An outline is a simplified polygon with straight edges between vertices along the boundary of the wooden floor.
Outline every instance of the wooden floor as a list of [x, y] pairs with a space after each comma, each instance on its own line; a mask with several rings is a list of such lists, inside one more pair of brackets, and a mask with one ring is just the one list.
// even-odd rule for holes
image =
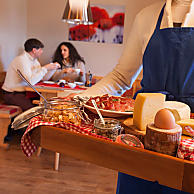
[[54, 162], [54, 153], [47, 150], [42, 150], [40, 157], [37, 157], [34, 153], [32, 157], [28, 158], [24, 155], [20, 148], [19, 139], [20, 141], [20, 135], [15, 134], [13, 139], [10, 143], [10, 148], [7, 150], [0, 149], [0, 194], [63, 194], [61, 193], [68, 194], [112, 194], [116, 193], [117, 172], [109, 169], [104, 168], [82, 161], [62, 155], [61, 156], [60, 161], [59, 172], [53, 170]]

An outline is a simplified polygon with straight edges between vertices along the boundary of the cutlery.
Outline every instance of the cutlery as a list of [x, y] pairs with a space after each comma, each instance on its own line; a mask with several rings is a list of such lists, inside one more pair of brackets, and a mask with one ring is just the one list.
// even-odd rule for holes
[[40, 97], [42, 97], [45, 108], [48, 102], [45, 98], [46, 97], [42, 96], [42, 94], [38, 92], [34, 86], [26, 79], [20, 71], [21, 70], [17, 70], [18, 75], [32, 88]]

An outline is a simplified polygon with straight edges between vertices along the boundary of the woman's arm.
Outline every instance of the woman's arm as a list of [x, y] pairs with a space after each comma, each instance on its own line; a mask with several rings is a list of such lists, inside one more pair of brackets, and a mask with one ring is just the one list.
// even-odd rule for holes
[[61, 70], [56, 70], [56, 71], [51, 78], [51, 80], [56, 81], [61, 80], [59, 79], [63, 79], [66, 74], [67, 73], [63, 70], [65, 69]]
[[18, 69], [27, 80], [33, 85], [34, 85], [42, 79], [48, 71], [47, 70], [45, 67], [41, 67], [40, 63], [39, 63], [37, 59], [36, 63], [37, 64], [35, 64], [33, 69], [32, 69], [30, 64], [27, 64], [28, 60], [27, 61], [24, 57], [20, 57], [17, 65], [15, 66], [16, 70]]

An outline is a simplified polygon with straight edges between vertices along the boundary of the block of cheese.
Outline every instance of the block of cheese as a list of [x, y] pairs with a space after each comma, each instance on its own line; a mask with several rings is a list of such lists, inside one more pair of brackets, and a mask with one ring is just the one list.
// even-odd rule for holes
[[152, 123], [156, 114], [158, 111], [159, 110], [164, 108], [165, 97], [167, 97], [163, 94], [159, 93], [139, 93], [136, 98], [134, 107], [133, 118], [133, 125], [134, 125], [140, 130], [144, 131], [146, 130], [146, 126], [148, 123]]
[[190, 117], [191, 110], [189, 106], [186, 104], [181, 102], [173, 101], [167, 101], [164, 103], [164, 107], [171, 111], [173, 114], [175, 118], [175, 121], [183, 120], [185, 119], [189, 119]]
[[182, 132], [183, 134], [191, 136], [192, 135], [188, 133], [184, 128], [187, 126], [190, 126], [194, 131], [194, 119], [184, 119], [186, 120], [182, 120], [175, 122], [182, 127]]

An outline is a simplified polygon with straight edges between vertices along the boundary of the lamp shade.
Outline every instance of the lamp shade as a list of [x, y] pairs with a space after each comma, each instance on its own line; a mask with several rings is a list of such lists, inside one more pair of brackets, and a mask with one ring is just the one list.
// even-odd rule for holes
[[92, 14], [90, 5], [89, 0], [67, 0], [67, 1], [64, 13], [62, 19], [65, 22], [72, 24], [85, 24], [83, 25], [93, 24]]

